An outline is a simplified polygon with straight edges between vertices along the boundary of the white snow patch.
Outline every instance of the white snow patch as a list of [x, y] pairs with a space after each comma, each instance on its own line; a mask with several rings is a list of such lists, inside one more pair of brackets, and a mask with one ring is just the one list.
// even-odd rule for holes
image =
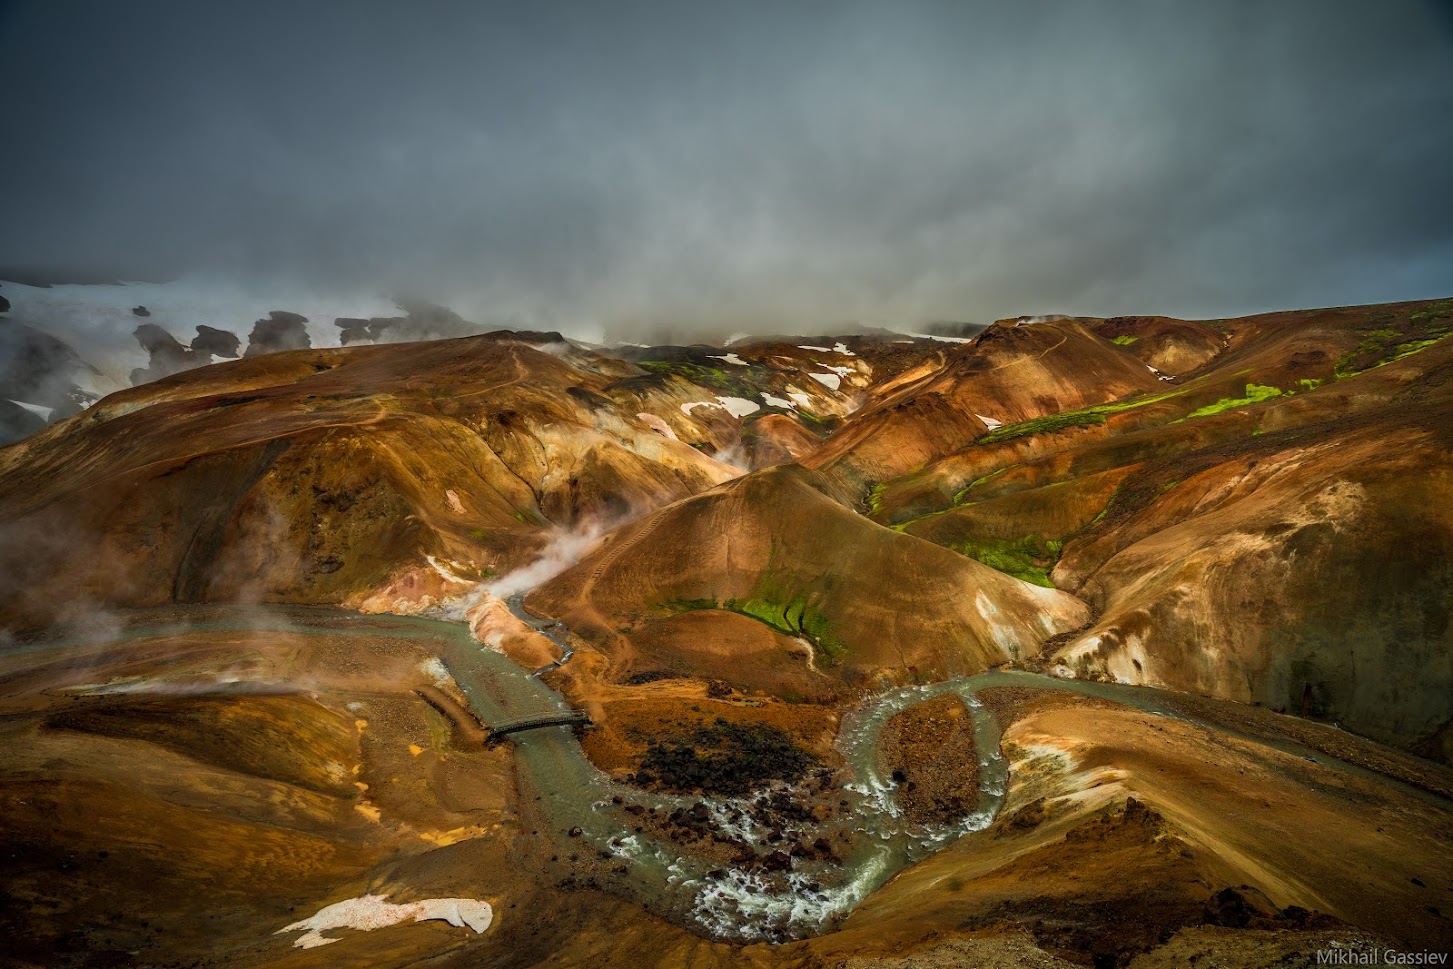
[[689, 417], [693, 409], [700, 406], [719, 407], [729, 412], [732, 416], [740, 418], [760, 410], [760, 405], [753, 401], [737, 397], [717, 396], [717, 402], [704, 401], [692, 402], [681, 405], [681, 411]]
[[839, 389], [841, 382], [841, 377], [835, 373], [809, 373], [808, 375], [830, 389], [835, 390]]
[[760, 410], [760, 405], [754, 401], [736, 397], [717, 396], [721, 406], [733, 416], [739, 418], [744, 417]]
[[789, 392], [788, 395], [792, 400], [796, 401], [799, 406], [806, 408], [810, 406], [813, 402], [813, 398], [807, 394], [799, 392]]
[[410, 903], [394, 904], [387, 902], [385, 895], [366, 895], [325, 906], [310, 918], [289, 924], [274, 935], [297, 930], [305, 933], [292, 943], [298, 948], [313, 948], [339, 941], [337, 937], [325, 937], [322, 932], [346, 928], [371, 931], [408, 921], [443, 920], [456, 927], [468, 927], [476, 933], [483, 933], [491, 926], [493, 919], [492, 905], [484, 901], [462, 898], [435, 898]]
[[49, 421], [54, 409], [52, 408], [13, 399], [9, 399], [11, 403], [15, 404], [20, 407], [35, 414], [44, 420]]
[[457, 493], [451, 489], [446, 489], [445, 496], [451, 508], [456, 514], [463, 515], [466, 513], [463, 505]]
[[765, 403], [770, 406], [792, 409], [794, 407], [793, 402], [770, 394], [763, 394], [762, 398]]
[[1003, 426], [1003, 422], [988, 416], [977, 414], [975, 416], [982, 421], [989, 430], [993, 430]]
[[842, 355], [851, 357], [858, 356], [853, 352], [842, 342], [838, 342], [833, 346], [833, 351]]
[[806, 345], [799, 345], [798, 349], [810, 351], [827, 353], [832, 352], [832, 348], [826, 347]]
[[712, 359], [718, 359], [734, 365], [743, 366], [750, 366], [749, 362], [744, 360], [734, 353], [729, 353], [725, 355], [712, 355]]

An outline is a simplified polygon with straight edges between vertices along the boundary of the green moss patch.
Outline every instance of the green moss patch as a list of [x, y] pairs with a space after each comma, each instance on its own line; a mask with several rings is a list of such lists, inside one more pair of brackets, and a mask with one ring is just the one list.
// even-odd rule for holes
[[1246, 385], [1245, 396], [1237, 398], [1224, 398], [1194, 410], [1181, 420], [1187, 420], [1215, 414], [1282, 396], [1283, 391], [1277, 387], [1250, 383]]
[[804, 639], [812, 645], [815, 655], [824, 665], [831, 666], [844, 658], [848, 650], [826, 616], [815, 607], [812, 597], [803, 594], [791, 595], [782, 591], [769, 573], [762, 577], [753, 595], [745, 599], [730, 598], [724, 601], [707, 598], [687, 598], [670, 600], [662, 604], [661, 609], [669, 615], [678, 615], [686, 612], [716, 609], [738, 613], [758, 621], [785, 635]]
[[1019, 539], [1009, 540], [981, 539], [952, 545], [953, 550], [999, 571], [1039, 586], [1053, 588], [1049, 575], [1062, 550], [1062, 543], [1054, 540], [1041, 540], [1038, 536], [1030, 535]]
[[1344, 354], [1334, 365], [1333, 378], [1340, 379], [1402, 359], [1437, 343], [1453, 332], [1453, 300], [1445, 299], [1427, 303], [1410, 313], [1405, 322], [1395, 321], [1390, 314], [1381, 314], [1375, 318], [1376, 328], [1362, 330], [1362, 340], [1357, 347]]
[[1104, 424], [1108, 416], [1136, 409], [1182, 395], [1186, 391], [1182, 388], [1173, 391], [1087, 407], [1082, 409], [1062, 412], [997, 428], [978, 440], [982, 444], [992, 444], [1026, 436], [1057, 431], [1072, 427], [1099, 425]]
[[749, 382], [734, 374], [729, 374], [721, 367], [708, 366], [685, 361], [645, 360], [637, 365], [651, 373], [665, 375], [675, 375], [703, 387], [713, 389], [726, 396], [736, 396], [748, 399], [755, 397], [757, 390]]
[[759, 586], [759, 594], [742, 601], [729, 599], [722, 607], [756, 619], [786, 635], [804, 638], [812, 644], [816, 653], [828, 666], [839, 661], [846, 655], [846, 646], [838, 639], [826, 617], [814, 608], [806, 596], [797, 596], [790, 599], [760, 592], [770, 584], [765, 579]]

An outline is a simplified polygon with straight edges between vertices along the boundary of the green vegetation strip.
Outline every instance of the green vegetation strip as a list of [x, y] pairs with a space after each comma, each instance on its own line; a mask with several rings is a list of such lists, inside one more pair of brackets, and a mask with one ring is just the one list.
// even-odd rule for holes
[[724, 601], [708, 598], [670, 600], [663, 606], [672, 615], [695, 611], [718, 609], [737, 613], [756, 620], [786, 635], [805, 639], [813, 646], [815, 654], [829, 667], [846, 656], [847, 647], [836, 635], [827, 617], [817, 610], [807, 595], [788, 596], [777, 590], [770, 576], [764, 576], [759, 582], [755, 594], [745, 599], [730, 598]]
[[1215, 414], [1282, 396], [1283, 391], [1276, 387], [1250, 383], [1246, 385], [1245, 396], [1237, 398], [1223, 398], [1211, 404], [1198, 408], [1175, 423], [1191, 419]]
[[1184, 387], [1173, 391], [1122, 401], [1096, 405], [1086, 408], [1049, 415], [997, 428], [978, 440], [980, 444], [993, 444], [1021, 437], [1061, 430], [1070, 427], [1104, 424], [1107, 416], [1136, 409], [1186, 393]]
[[1054, 540], [1041, 540], [1034, 534], [1023, 538], [1011, 540], [979, 539], [952, 545], [954, 550], [985, 565], [1027, 582], [1047, 588], [1055, 588], [1048, 576], [1063, 549], [1062, 543]]

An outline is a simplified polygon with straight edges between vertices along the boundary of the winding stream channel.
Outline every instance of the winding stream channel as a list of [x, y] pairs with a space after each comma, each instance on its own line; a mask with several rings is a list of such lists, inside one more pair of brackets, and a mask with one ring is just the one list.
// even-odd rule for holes
[[[609, 888], [662, 915], [694, 926], [716, 938], [744, 941], [803, 937], [825, 931], [899, 871], [967, 833], [989, 826], [1003, 805], [1008, 773], [996, 720], [977, 694], [993, 687], [1054, 689], [1105, 699], [1156, 715], [1189, 719], [1173, 711], [1167, 695], [1149, 688], [1053, 678], [1021, 671], [995, 670], [927, 685], [894, 689], [867, 700], [844, 718], [837, 743], [852, 779], [841, 795], [846, 806], [828, 821], [802, 824], [784, 831], [790, 840], [831, 839], [837, 860], [796, 860], [789, 870], [766, 874], [760, 866], [735, 866], [683, 853], [671, 842], [641, 830], [632, 810], [684, 808], [703, 803], [720, 834], [766, 850], [766, 829], [751, 816], [751, 799], [675, 797], [615, 783], [588, 761], [569, 726], [547, 727], [512, 735], [522, 794], [531, 799], [557, 838], [578, 827], [578, 838], [618, 866]], [[241, 613], [189, 623], [129, 629], [112, 642], [197, 631], [268, 630], [347, 636], [393, 637], [430, 642], [484, 724], [570, 713], [569, 706], [538, 677], [551, 666], [532, 673], [475, 641], [464, 624], [393, 615], [368, 616], [331, 610], [277, 607], [259, 614]], [[961, 696], [972, 716], [979, 763], [979, 797], [975, 810], [954, 824], [922, 824], [905, 819], [896, 801], [894, 784], [881, 776], [877, 745], [883, 728], [895, 714], [945, 693]], [[1294, 743], [1251, 736], [1201, 721], [1192, 721], [1224, 734], [1240, 737], [1446, 805], [1441, 797]], [[564, 664], [573, 652], [564, 626], [526, 613], [519, 593], [507, 603], [516, 616], [560, 647]], [[53, 649], [70, 644], [52, 642], [20, 649]]]

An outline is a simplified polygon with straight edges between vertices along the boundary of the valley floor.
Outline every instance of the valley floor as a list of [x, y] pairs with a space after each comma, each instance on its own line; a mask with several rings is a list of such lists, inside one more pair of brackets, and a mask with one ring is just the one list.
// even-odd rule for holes
[[[1148, 690], [1141, 706], [1011, 681], [975, 694], [998, 734], [1007, 779], [998, 811], [978, 829], [947, 840], [806, 938], [767, 943], [713, 941], [708, 922], [631, 869], [643, 862], [591, 830], [558, 829], [557, 800], [639, 824], [642, 839], [724, 869], [762, 867], [724, 850], [715, 799], [654, 795], [598, 776], [580, 789], [551, 746], [579, 750], [567, 729], [554, 728], [491, 747], [481, 743], [492, 701], [461, 689], [461, 659], [435, 625], [314, 610], [177, 609], [118, 617], [116, 627], [64, 644], [21, 644], [0, 660], [0, 813], [7, 901], [0, 918], [18, 965], [847, 965], [1185, 965], [1195, 956], [1217, 965], [1316, 964], [1315, 953], [1332, 945], [1443, 951], [1453, 939], [1453, 806], [1449, 771], [1335, 730], [1240, 706]], [[914, 704], [888, 719], [877, 765], [887, 782], [880, 809], [931, 812], [952, 797], [973, 799], [979, 771], [965, 709], [946, 698]], [[859, 863], [829, 809], [849, 802], [853, 755], [830, 744], [818, 747], [823, 773], [778, 789], [788, 844], [823, 830], [834, 858], [822, 871]], [[704, 681], [641, 685], [639, 704], [692, 702], [701, 718], [744, 702], [740, 694], [712, 697]], [[792, 704], [763, 697], [753, 701], [845, 732], [850, 704]], [[309, 948], [297, 922], [323, 922]], [[711, 803], [710, 822], [692, 821], [692, 804]], [[945, 788], [957, 762], [967, 783]], [[818, 871], [801, 855], [788, 862], [798, 871]], [[500, 672], [479, 679], [506, 690]], [[739, 919], [753, 919], [745, 894]]]

